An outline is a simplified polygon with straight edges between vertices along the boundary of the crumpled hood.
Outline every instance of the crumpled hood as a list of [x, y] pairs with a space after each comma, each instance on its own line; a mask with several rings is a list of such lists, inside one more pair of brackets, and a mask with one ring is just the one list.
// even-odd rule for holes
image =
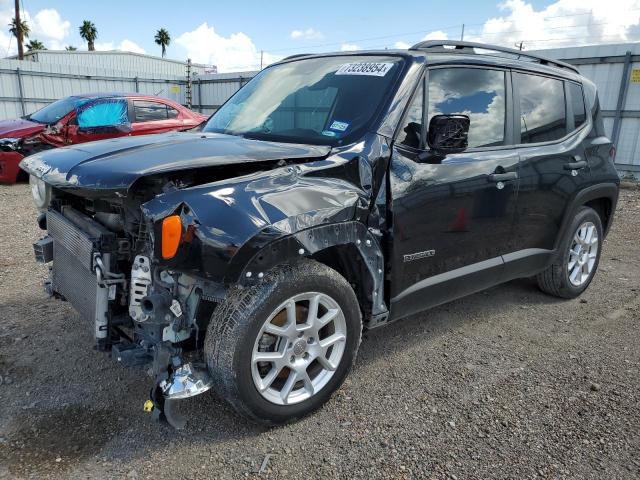
[[285, 159], [297, 159], [326, 157], [331, 147], [270, 142], [246, 139], [236, 136], [208, 133], [170, 133], [164, 134], [121, 138], [88, 143], [41, 152], [26, 158], [20, 164], [21, 168], [58, 188], [77, 188], [97, 190], [126, 190], [139, 178], [150, 175], [198, 168]]
[[0, 121], [0, 139], [5, 138], [22, 138], [39, 133], [45, 129], [46, 125], [22, 119], [13, 119], [11, 120], [6, 120]]

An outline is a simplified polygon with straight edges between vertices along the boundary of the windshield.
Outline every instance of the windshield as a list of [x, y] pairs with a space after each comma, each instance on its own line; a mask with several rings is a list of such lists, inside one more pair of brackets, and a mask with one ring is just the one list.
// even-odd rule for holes
[[86, 102], [86, 99], [80, 99], [76, 97], [67, 97], [54, 102], [28, 116], [27, 118], [32, 121], [45, 124], [55, 124], [80, 104]]
[[403, 60], [397, 57], [385, 56], [342, 56], [306, 59], [273, 66], [262, 71], [215, 113], [204, 127], [203, 131], [237, 135], [266, 140], [314, 144], [337, 145], [348, 143], [364, 132], [382, 104], [399, 73]]

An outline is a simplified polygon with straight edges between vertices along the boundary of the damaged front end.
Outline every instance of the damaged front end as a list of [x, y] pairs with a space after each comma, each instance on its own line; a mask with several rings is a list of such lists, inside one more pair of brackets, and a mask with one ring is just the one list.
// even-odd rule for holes
[[[176, 407], [180, 401], [210, 390], [216, 380], [210, 376], [204, 346], [209, 324], [216, 309], [225, 302], [229, 288], [258, 282], [271, 267], [305, 256], [315, 258], [326, 248], [345, 257], [354, 252], [354, 278], [358, 277], [364, 312], [373, 327], [386, 318], [383, 275], [384, 267], [380, 245], [379, 213], [372, 214], [373, 180], [378, 174], [363, 153], [383, 157], [389, 150], [378, 136], [365, 146], [349, 147], [330, 156], [328, 148], [262, 143], [258, 160], [253, 144], [233, 138], [234, 155], [211, 156], [205, 143], [216, 141], [219, 153], [229, 137], [199, 136], [162, 137], [167, 144], [190, 141], [191, 152], [209, 154], [193, 162], [198, 167], [167, 171], [162, 159], [145, 157], [144, 169], [120, 153], [112, 160], [124, 164], [118, 171], [102, 169], [102, 160], [84, 159], [84, 149], [55, 150], [27, 158], [21, 165], [33, 178], [32, 193], [41, 214], [39, 224], [48, 234], [34, 245], [37, 261], [51, 264], [46, 290], [52, 296], [69, 301], [89, 325], [99, 350], [111, 352], [112, 357], [125, 366], [142, 368], [155, 379], [145, 409], [179, 429], [185, 424]], [[238, 155], [238, 142], [251, 156]], [[98, 142], [90, 147], [97, 151], [106, 147]]]
[[203, 283], [189, 276], [159, 267], [153, 264], [151, 239], [143, 222], [139, 224], [136, 236], [128, 235], [118, 214], [95, 210], [92, 216], [69, 203], [56, 199], [46, 213], [46, 226], [48, 235], [33, 245], [38, 262], [52, 263], [46, 289], [49, 294], [69, 301], [85, 320], [89, 322], [99, 350], [112, 352], [112, 356], [125, 366], [144, 368], [155, 377], [155, 386], [150, 395], [154, 414], [158, 419], [164, 417], [178, 429], [185, 424], [169, 405], [173, 401], [199, 394], [209, 389], [212, 385], [201, 354], [201, 346], [204, 336], [204, 322], [211, 313], [212, 303], [207, 301], [215, 291], [205, 292]]

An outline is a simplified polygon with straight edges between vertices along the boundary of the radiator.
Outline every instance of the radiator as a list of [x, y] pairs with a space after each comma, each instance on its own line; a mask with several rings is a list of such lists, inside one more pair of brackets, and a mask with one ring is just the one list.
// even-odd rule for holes
[[53, 263], [51, 279], [53, 290], [65, 297], [80, 314], [84, 318], [92, 324], [96, 316], [96, 300], [97, 282], [93, 267], [93, 253], [99, 243], [99, 239], [91, 236], [79, 228], [67, 218], [56, 211], [50, 210], [47, 213], [47, 229], [53, 240]]

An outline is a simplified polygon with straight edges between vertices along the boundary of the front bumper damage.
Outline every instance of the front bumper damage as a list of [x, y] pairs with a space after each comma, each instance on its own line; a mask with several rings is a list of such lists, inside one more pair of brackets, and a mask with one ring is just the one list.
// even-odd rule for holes
[[[34, 244], [34, 251], [37, 262], [51, 263], [49, 280], [44, 284], [47, 294], [69, 301], [91, 328], [98, 350], [111, 352], [113, 358], [125, 366], [144, 368], [154, 377], [155, 383], [145, 407], [158, 420], [166, 420], [176, 428], [183, 428], [186, 422], [178, 413], [176, 402], [205, 392], [211, 388], [212, 380], [197, 349], [189, 348], [188, 343], [196, 343], [203, 335], [198, 329], [195, 313], [202, 292], [196, 281], [171, 272], [156, 272], [148, 256], [136, 255], [132, 264], [122, 260], [122, 244], [111, 231], [91, 218], [69, 207], [62, 207], [59, 212], [50, 208], [45, 215], [48, 235]], [[130, 265], [130, 274], [125, 273], [122, 265]]]

